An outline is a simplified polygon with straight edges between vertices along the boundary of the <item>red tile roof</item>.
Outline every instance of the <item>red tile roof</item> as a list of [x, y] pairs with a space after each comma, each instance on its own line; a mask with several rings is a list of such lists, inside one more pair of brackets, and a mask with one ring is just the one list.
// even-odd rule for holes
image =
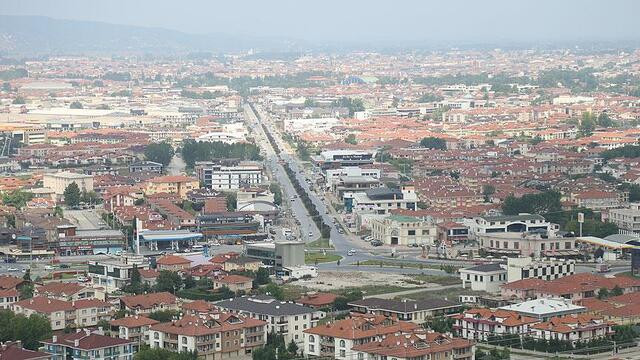
[[157, 324], [159, 321], [142, 316], [137, 315], [133, 316], [129, 316], [118, 319], [112, 320], [109, 325], [116, 326], [120, 326], [129, 328], [138, 327]]
[[174, 295], [168, 292], [162, 292], [158, 293], [154, 293], [121, 297], [120, 299], [123, 304], [128, 308], [133, 309], [150, 309], [157, 305], [164, 304], [176, 304], [177, 299]]

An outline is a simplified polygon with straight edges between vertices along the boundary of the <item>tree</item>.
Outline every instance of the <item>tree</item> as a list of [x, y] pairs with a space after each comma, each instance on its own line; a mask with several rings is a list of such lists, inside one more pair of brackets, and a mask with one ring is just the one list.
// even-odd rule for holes
[[308, 98], [306, 98], [304, 103], [304, 107], [312, 107], [316, 104], [315, 103], [312, 99]]
[[603, 112], [598, 116], [597, 121], [598, 126], [604, 127], [606, 128], [613, 127], [614, 124], [610, 117], [609, 117], [607, 113]]
[[277, 206], [282, 204], [282, 192], [279, 184], [274, 182], [272, 182], [269, 186], [269, 190], [274, 196], [274, 202]]
[[156, 291], [161, 292], [165, 291], [170, 292], [174, 295], [182, 286], [182, 279], [178, 273], [173, 271], [161, 270], [157, 278], [156, 285]]
[[32, 283], [27, 283], [22, 286], [19, 291], [21, 301], [22, 300], [29, 299], [33, 297], [34, 291], [34, 287]]
[[289, 344], [288, 343], [287, 350], [290, 354], [295, 356], [297, 353], [299, 348], [294, 340], [293, 338]]
[[17, 96], [12, 102], [12, 104], [17, 105], [26, 104], [25, 98], [21, 96]]
[[592, 113], [588, 112], [586, 112], [582, 114], [582, 118], [580, 122], [579, 129], [579, 135], [580, 137], [584, 137], [591, 136], [594, 130], [595, 130], [596, 122], [595, 117]]
[[236, 210], [237, 208], [237, 197], [236, 193], [230, 192], [225, 194], [226, 202], [226, 206], [227, 210], [231, 212]]
[[446, 141], [443, 139], [435, 137], [424, 137], [420, 142], [420, 146], [424, 148], [446, 150]]
[[175, 317], [179, 315], [179, 311], [175, 310], [160, 310], [162, 311], [157, 311], [149, 313], [148, 318], [161, 322], [167, 322], [171, 321]]
[[81, 197], [81, 193], [79, 188], [77, 184], [73, 182], [67, 186], [64, 191], [63, 195], [65, 204], [70, 207], [77, 206], [80, 202]]
[[83, 104], [78, 101], [73, 101], [70, 105], [70, 109], [83, 109]]
[[357, 144], [357, 140], [355, 134], [351, 133], [344, 139], [345, 143], [355, 145]]
[[610, 292], [609, 291], [606, 287], [603, 287], [599, 289], [597, 297], [599, 299], [605, 299], [609, 297], [610, 296]]
[[20, 209], [24, 207], [33, 197], [33, 193], [21, 190], [16, 190], [11, 192], [7, 192], [2, 195], [2, 201], [4, 205], [11, 206], [15, 207], [16, 209]]
[[198, 356], [196, 352], [192, 352], [188, 351], [184, 352], [174, 352], [161, 348], [157, 348], [151, 349], [148, 345], [143, 345], [136, 353], [133, 358], [135, 360], [197, 360]]
[[192, 275], [191, 274], [187, 274], [183, 280], [184, 288], [187, 289], [194, 288], [196, 285], [196, 283]]
[[60, 218], [63, 218], [64, 214], [62, 207], [58, 206], [56, 206], [53, 211], [53, 216]]
[[169, 164], [174, 155], [174, 149], [169, 143], [165, 142], [159, 143], [151, 143], [145, 147], [144, 154], [147, 160], [163, 164], [165, 167]]
[[260, 291], [261, 293], [269, 295], [276, 299], [281, 301], [284, 300], [284, 292], [282, 288], [274, 283], [269, 283], [269, 284], [261, 288]]
[[8, 310], [0, 310], [0, 342], [20, 340], [25, 348], [32, 350], [38, 349], [40, 345], [40, 341], [52, 336], [50, 321], [40, 314], [33, 314], [28, 317], [21, 315], [16, 315], [12, 312]]
[[8, 82], [4, 82], [2, 86], [2, 90], [6, 92], [10, 92], [11, 90], [11, 84]]
[[623, 291], [618, 285], [614, 285], [616, 286], [611, 290], [610, 295], [613, 296], [618, 296], [623, 295], [624, 292]]
[[560, 193], [553, 191], [548, 191], [537, 194], [526, 194], [519, 198], [509, 195], [505, 200], [502, 206], [503, 213], [506, 215], [516, 215], [520, 213], [542, 214], [547, 213], [560, 211], [562, 207], [560, 201]]
[[263, 267], [261, 267], [257, 270], [256, 274], [255, 281], [257, 285], [262, 285], [267, 284], [271, 282], [269, 275], [269, 273], [267, 269]]
[[490, 202], [490, 196], [494, 194], [495, 192], [495, 188], [493, 185], [489, 184], [485, 184], [482, 188], [482, 193], [484, 197], [484, 201], [486, 202]]

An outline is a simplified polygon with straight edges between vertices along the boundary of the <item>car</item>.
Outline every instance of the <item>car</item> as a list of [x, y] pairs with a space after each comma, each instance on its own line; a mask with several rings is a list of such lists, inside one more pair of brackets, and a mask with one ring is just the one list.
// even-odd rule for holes
[[62, 268], [67, 269], [65, 268], [69, 268], [71, 267], [67, 264], [60, 264], [59, 267]]
[[418, 247], [420, 246], [416, 243], [411, 243], [407, 245], [410, 247]]
[[337, 230], [339, 234], [344, 234], [344, 231], [341, 229], [339, 229]]
[[375, 240], [371, 242], [371, 245], [375, 247], [382, 246], [383, 244], [382, 242], [378, 240]]
[[348, 256], [352, 256], [356, 253], [354, 249], [350, 249], [352, 250], [349, 250], [347, 254]]
[[81, 275], [79, 276], [77, 276], [76, 280], [79, 282], [86, 282], [90, 280], [86, 277]]
[[310, 237], [314, 236], [313, 235], [313, 232], [309, 232], [308, 235]]
[[47, 265], [43, 267], [45, 268], [43, 269], [48, 270], [54, 270], [54, 267], [50, 265]]
[[15, 272], [19, 271], [19, 269], [12, 267], [10, 267], [6, 270], [10, 272]]

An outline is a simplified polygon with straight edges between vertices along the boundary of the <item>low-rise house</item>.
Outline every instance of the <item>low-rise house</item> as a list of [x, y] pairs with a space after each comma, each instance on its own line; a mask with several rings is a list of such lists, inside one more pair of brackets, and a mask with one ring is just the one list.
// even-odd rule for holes
[[10, 309], [12, 304], [13, 304], [18, 301], [20, 294], [18, 290], [14, 289], [6, 289], [4, 290], [0, 290], [0, 308], [3, 309]]
[[246, 292], [252, 289], [253, 279], [245, 276], [232, 274], [230, 275], [223, 275], [213, 280], [213, 289], [219, 289], [223, 287], [227, 287], [230, 290], [236, 293], [240, 291]]
[[532, 325], [531, 328], [533, 331], [532, 337], [537, 339], [569, 341], [573, 343], [579, 342], [587, 342], [591, 340], [603, 338], [612, 334], [612, 323], [606, 321], [603, 317], [586, 314], [573, 314], [557, 317], [553, 317], [547, 321]]
[[159, 323], [160, 322], [140, 315], [135, 315], [109, 321], [112, 328], [117, 328], [119, 338], [129, 340], [133, 342], [133, 351], [137, 352], [141, 345], [149, 345], [149, 330], [151, 326]]
[[464, 360], [471, 360], [475, 358], [475, 350], [474, 343], [469, 340], [451, 337], [435, 332], [428, 332], [424, 330], [419, 330], [407, 333], [403, 333], [391, 334], [385, 338], [355, 346], [353, 348], [353, 354], [348, 358], [353, 359], [386, 359], [409, 360], [417, 359]]
[[295, 301], [296, 303], [318, 309], [331, 307], [338, 296], [334, 294], [330, 293], [309, 293]]
[[244, 296], [220, 301], [215, 304], [220, 308], [233, 313], [242, 314], [260, 320], [267, 321], [267, 331], [284, 335], [285, 343], [293, 341], [302, 346], [304, 341], [303, 336], [303, 331], [309, 328], [316, 326], [319, 320], [325, 316], [325, 313], [311, 308], [290, 302], [283, 302], [266, 295], [260, 295], [256, 296]]
[[174, 255], [165, 255], [157, 259], [156, 263], [158, 272], [163, 270], [170, 271], [183, 271], [188, 270], [191, 266], [191, 261], [183, 257]]
[[77, 332], [68, 334], [54, 335], [51, 339], [42, 341], [44, 347], [44, 351], [52, 355], [52, 360], [79, 360], [83, 359], [104, 360], [130, 360], [133, 356], [133, 342], [129, 340], [102, 335], [100, 332], [92, 332], [88, 330], [78, 330]]
[[499, 309], [495, 310], [483, 308], [474, 308], [453, 316], [455, 322], [453, 326], [453, 331], [455, 335], [466, 339], [481, 341], [485, 341], [492, 336], [499, 336], [517, 334], [521, 336], [531, 336], [534, 331], [530, 328], [541, 321], [535, 318], [521, 315], [513, 311], [503, 310]]
[[155, 286], [157, 279], [159, 275], [159, 271], [158, 271], [154, 269], [140, 269], [139, 272], [141, 279], [142, 282], [150, 286], [151, 287]]
[[309, 355], [327, 357], [333, 357], [337, 359], [356, 359], [353, 355], [353, 347], [383, 339], [387, 336], [395, 333], [411, 331], [420, 328], [415, 323], [400, 321], [386, 316], [370, 315], [360, 315], [345, 319], [335, 321], [313, 327], [304, 331], [304, 352]]
[[5, 342], [0, 345], [0, 359], [15, 360], [51, 360], [53, 355], [43, 352], [30, 350], [28, 349], [24, 349], [20, 341], [14, 342]]
[[462, 282], [463, 288], [469, 288], [474, 291], [483, 291], [491, 293], [500, 293], [500, 285], [506, 283], [507, 279], [507, 269], [502, 265], [498, 263], [489, 263], [461, 269], [459, 271]]
[[153, 293], [121, 297], [120, 300], [121, 309], [127, 310], [135, 313], [136, 314], [148, 314], [156, 311], [177, 310], [179, 309], [177, 298], [172, 294], [168, 292], [160, 292], [158, 293]]
[[185, 315], [179, 320], [151, 325], [150, 330], [150, 347], [155, 348], [162, 348], [176, 352], [197, 352], [199, 357], [206, 359], [242, 358], [250, 357], [253, 350], [264, 345], [267, 337], [266, 322], [242, 315], [224, 313], [213, 316], [199, 316]]
[[353, 312], [386, 316], [405, 321], [409, 321], [418, 324], [422, 324], [432, 317], [450, 314], [459, 311], [462, 307], [462, 305], [443, 299], [407, 300], [399, 300], [375, 298], [367, 298], [361, 300], [355, 301], [348, 304], [351, 308]]

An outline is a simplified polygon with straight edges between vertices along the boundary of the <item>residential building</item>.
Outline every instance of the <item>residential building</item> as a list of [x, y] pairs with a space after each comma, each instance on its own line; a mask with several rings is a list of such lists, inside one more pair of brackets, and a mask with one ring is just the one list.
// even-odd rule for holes
[[507, 282], [507, 271], [504, 266], [498, 263], [489, 263], [461, 269], [459, 271], [462, 282], [463, 288], [467, 288], [467, 286], [474, 291], [483, 291], [491, 293], [500, 293], [500, 285], [501, 285]]
[[404, 321], [408, 321], [418, 324], [422, 324], [432, 317], [447, 315], [459, 311], [462, 306], [446, 299], [410, 300], [398, 300], [377, 298], [373, 297], [355, 301], [348, 304], [352, 309], [352, 312], [366, 314], [380, 315]]
[[128, 316], [118, 319], [111, 320], [110, 324], [112, 328], [117, 328], [119, 338], [129, 340], [133, 342], [133, 353], [137, 352], [142, 345], [150, 345], [149, 338], [149, 331], [151, 326], [159, 323], [160, 322], [140, 315], [135, 315], [133, 316]]
[[531, 336], [533, 332], [532, 326], [540, 322], [538, 319], [521, 315], [516, 312], [499, 309], [495, 310], [483, 308], [474, 308], [453, 316], [455, 322], [453, 326], [454, 335], [466, 339], [480, 341], [485, 341], [492, 336], [500, 336], [517, 334], [521, 336]]
[[561, 297], [575, 302], [587, 298], [596, 297], [601, 289], [605, 288], [609, 291], [619, 287], [623, 294], [631, 293], [640, 290], [640, 280], [627, 277], [606, 277], [594, 274], [586, 273], [579, 273], [548, 281], [532, 278], [512, 282], [502, 285], [501, 296], [507, 299], [518, 299], [522, 300], [549, 297]]
[[481, 236], [485, 234], [496, 233], [519, 233], [535, 231], [547, 231], [551, 229], [551, 224], [543, 217], [539, 215], [525, 214], [520, 215], [498, 216], [488, 216], [476, 217], [464, 223], [468, 225], [472, 234], [476, 236]]
[[382, 242], [388, 245], [399, 245], [406, 246], [411, 245], [430, 246], [434, 245], [437, 238], [437, 224], [430, 218], [422, 218], [410, 216], [398, 215], [390, 215], [380, 219], [371, 219], [370, 223], [371, 231], [371, 235], [374, 239]]
[[133, 356], [133, 342], [129, 340], [102, 335], [100, 331], [96, 332], [92, 332], [89, 330], [79, 330], [75, 333], [55, 335], [51, 339], [42, 341], [44, 346], [43, 350], [52, 355], [52, 360], [82, 360], [86, 359], [101, 360], [131, 360]]
[[66, 301], [38, 296], [30, 299], [21, 300], [11, 305], [11, 310], [17, 314], [22, 314], [28, 317], [33, 314], [40, 314], [46, 316], [50, 322], [52, 330], [61, 330], [68, 326], [75, 326], [80, 327], [95, 326], [100, 320], [108, 318], [113, 307], [109, 303], [96, 299], [87, 299], [75, 301]]
[[157, 293], [152, 293], [137, 295], [126, 296], [120, 297], [120, 305], [121, 309], [130, 311], [136, 314], [146, 314], [158, 311], [175, 310], [180, 310], [176, 296], [168, 292], [159, 292]]
[[65, 190], [72, 182], [77, 184], [81, 192], [85, 191], [88, 192], [93, 191], [93, 176], [65, 171], [61, 172], [53, 173], [45, 173], [43, 176], [43, 186], [46, 188], [51, 189], [58, 198], [62, 198]]
[[480, 244], [480, 247], [490, 254], [501, 256], [542, 257], [574, 257], [580, 254], [576, 246], [576, 239], [573, 234], [545, 233], [535, 231], [533, 232], [512, 232], [500, 233], [502, 232], [480, 234], [476, 237]]
[[12, 304], [13, 304], [18, 301], [20, 294], [18, 290], [14, 289], [0, 289], [0, 309], [11, 309]]
[[317, 309], [326, 308], [331, 307], [338, 296], [334, 294], [330, 293], [325, 293], [313, 292], [305, 295], [294, 301], [299, 304]]
[[471, 360], [475, 358], [475, 350], [474, 343], [469, 340], [452, 337], [435, 332], [429, 332], [425, 330], [417, 330], [412, 332], [391, 334], [385, 338], [362, 344], [353, 347], [353, 354], [351, 359], [388, 359], [407, 360], [420, 359], [424, 360], [429, 359], [454, 360]]
[[337, 359], [357, 359], [353, 350], [354, 347], [368, 343], [381, 340], [395, 333], [407, 332], [418, 329], [419, 326], [410, 322], [400, 321], [396, 319], [379, 315], [359, 315], [349, 318], [335, 321], [309, 328], [304, 331], [304, 351], [307, 355], [322, 357], [329, 357]]
[[188, 192], [199, 188], [199, 183], [198, 179], [180, 175], [169, 175], [154, 178], [149, 180], [145, 183], [144, 190], [145, 196], [148, 196], [161, 193], [173, 194], [178, 195], [179, 198], [183, 199], [187, 199]]
[[345, 208], [348, 212], [352, 212], [356, 214], [371, 214], [384, 215], [395, 209], [401, 209], [416, 210], [418, 199], [413, 186], [409, 185], [403, 185], [398, 189], [392, 189], [384, 187], [366, 190], [365, 192], [350, 193], [347, 197], [345, 194]]
[[179, 320], [151, 325], [149, 333], [151, 347], [165, 349], [175, 352], [197, 352], [199, 359], [209, 360], [235, 358], [240, 359], [250, 359], [253, 350], [264, 345], [267, 337], [266, 322], [258, 319], [236, 314], [220, 313], [221, 314], [199, 316], [185, 315]]
[[640, 237], [640, 203], [633, 203], [627, 208], [610, 209], [608, 212], [608, 217], [607, 221], [615, 224], [618, 228], [620, 234], [632, 235]]
[[212, 189], [231, 190], [239, 189], [245, 187], [250, 187], [262, 184], [263, 178], [263, 165], [257, 162], [227, 160], [229, 161], [203, 162], [196, 162], [195, 169], [198, 179], [202, 182], [206, 188]]
[[156, 260], [156, 266], [158, 271], [163, 271], [163, 270], [176, 272], [181, 271], [185, 271], [190, 269], [192, 261], [180, 256], [168, 254], [163, 256]]
[[573, 314], [563, 316], [553, 317], [547, 321], [535, 324], [530, 327], [533, 331], [532, 337], [537, 339], [570, 341], [573, 345], [577, 342], [586, 342], [593, 340], [607, 337], [613, 333], [612, 328], [613, 324], [605, 320], [600, 316], [596, 316], [588, 314]]
[[213, 282], [213, 289], [219, 289], [223, 287], [227, 287], [230, 290], [236, 293], [240, 291], [244, 292], [251, 291], [253, 283], [253, 279], [245, 276], [230, 274], [232, 275], [224, 275], [214, 279]]
[[150, 173], [157, 173], [161, 174], [163, 171], [163, 164], [155, 162], [149, 161], [138, 161], [140, 162], [135, 162], [129, 165], [129, 172], [133, 173], [137, 172]]
[[0, 359], [17, 360], [52, 360], [52, 355], [48, 353], [26, 349], [23, 348], [20, 341], [12, 342], [8, 341], [0, 344]]
[[269, 296], [263, 295], [256, 296], [244, 296], [220, 301], [215, 304], [220, 308], [235, 313], [245, 315], [249, 317], [267, 322], [267, 332], [273, 332], [284, 335], [285, 343], [293, 341], [302, 346], [304, 341], [303, 331], [316, 326], [318, 321], [325, 316], [325, 313], [311, 308], [290, 302], [281, 302]]

